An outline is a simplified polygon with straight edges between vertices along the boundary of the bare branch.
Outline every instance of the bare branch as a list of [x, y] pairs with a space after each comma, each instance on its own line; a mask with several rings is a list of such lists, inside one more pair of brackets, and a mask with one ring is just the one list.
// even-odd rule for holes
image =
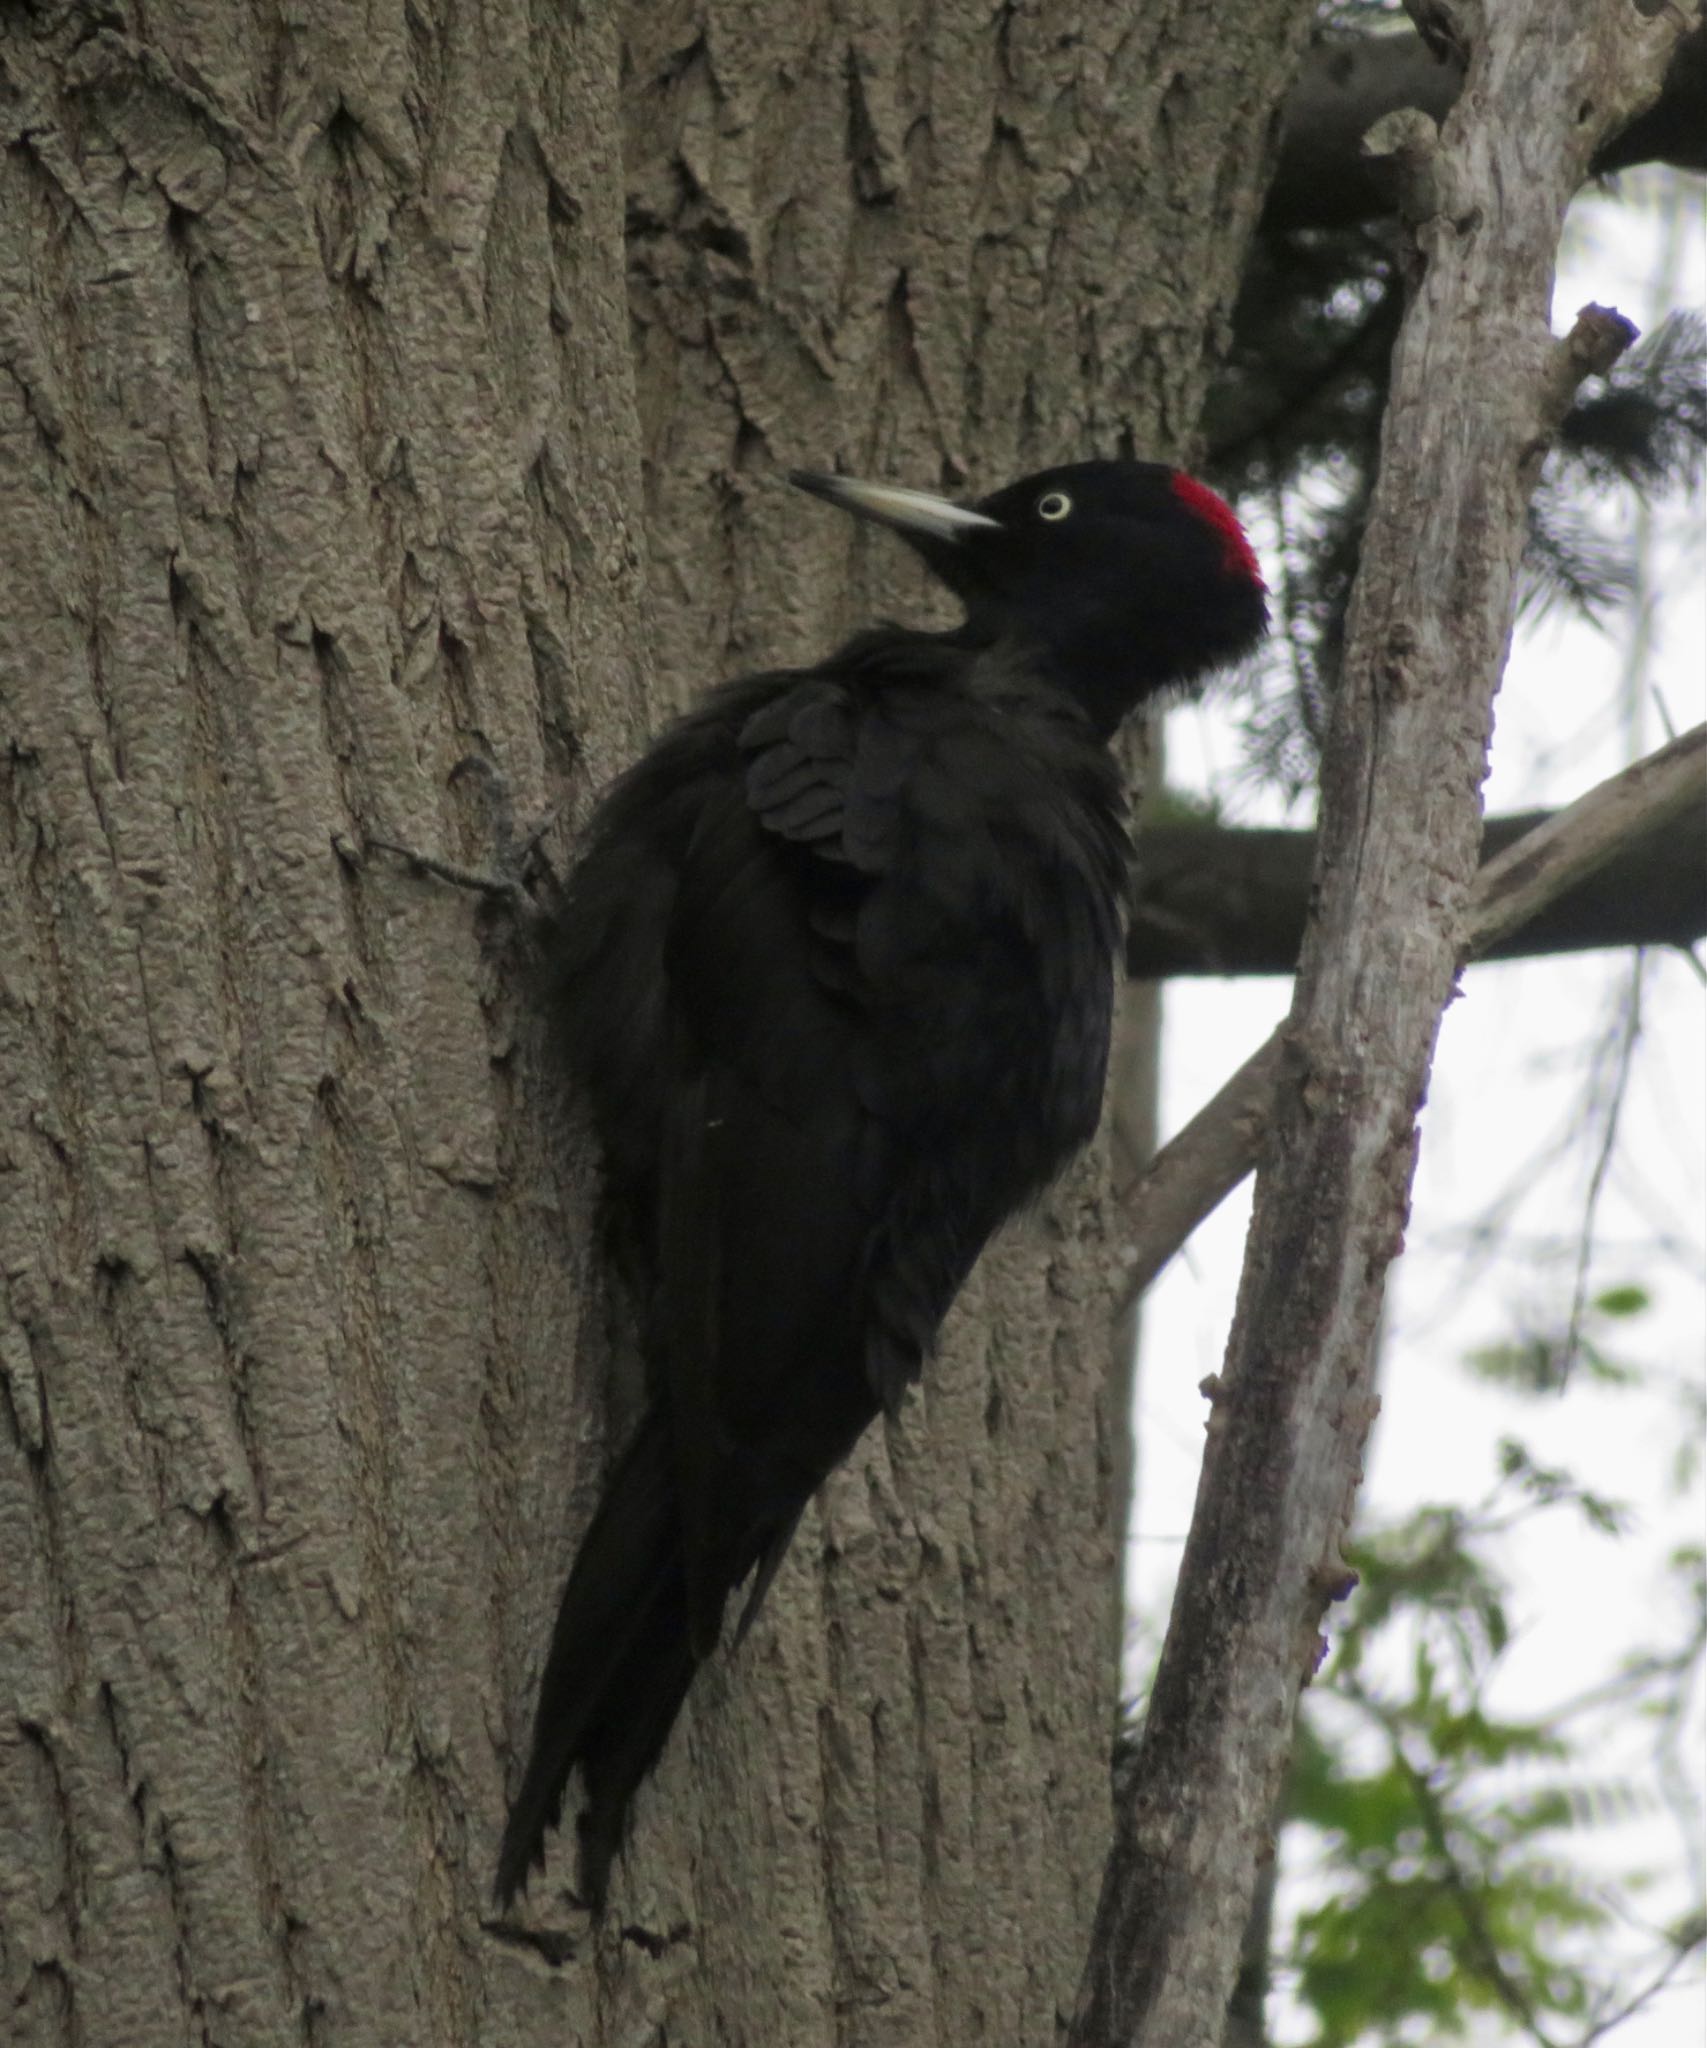
[[1562, 15], [1543, 0], [1453, 7], [1452, 32], [1472, 46], [1465, 90], [1441, 132], [1434, 183], [1453, 203], [1416, 230], [1422, 268], [1394, 356], [1380, 467], [1324, 760], [1316, 916], [1305, 939], [1227, 1364], [1213, 1394], [1203, 1477], [1161, 1663], [1117, 1827], [1070, 2039], [1073, 2048], [1196, 2048], [1218, 2040], [1304, 1684], [1317, 1658], [1323, 1607], [1348, 1579], [1340, 1554], [1373, 1410], [1374, 1337], [1388, 1264], [1401, 1246], [1416, 1151], [1415, 1124], [1442, 1012], [1452, 993], [1480, 844], [1480, 798], [1493, 699], [1509, 642], [1527, 510], [1562, 381], [1546, 322], [1559, 222], [1597, 143], [1655, 92], [1682, 21], [1649, 22], [1622, 0]]
[[[1488, 954], [1566, 893], [1584, 884], [1633, 840], [1645, 842], [1700, 811], [1707, 760], [1707, 725], [1701, 725], [1605, 781], [1569, 807], [1556, 813], [1480, 868], [1457, 945], [1459, 965]], [[1121, 1199], [1128, 1240], [1123, 1310], [1146, 1288], [1195, 1229], [1255, 1167], [1271, 1119], [1286, 1033], [1282, 1027], [1242, 1065], [1209, 1103], [1161, 1150]]]
[[1617, 1151], [1618, 1137], [1642, 1029], [1642, 998], [1647, 962], [1644, 954], [1634, 954], [1612, 1028], [1596, 1050], [1590, 1066], [1589, 1115], [1600, 1127], [1580, 1218], [1570, 1311], [1556, 1369], [1561, 1387], [1581, 1355], [1600, 1205]]
[[1174, 1138], [1159, 1150], [1143, 1174], [1121, 1197], [1121, 1212], [1128, 1240], [1120, 1256], [1125, 1269], [1121, 1311], [1127, 1313], [1189, 1236], [1254, 1169], [1263, 1138], [1272, 1121], [1275, 1093], [1284, 1060], [1285, 1033], [1278, 1028]]
[[1683, 1965], [1707, 1943], [1707, 1927], [1698, 1921], [1686, 1930], [1645, 1983], [1593, 2025], [1589, 2032], [1581, 2036], [1576, 2048], [1592, 2048], [1592, 2044], [1607, 2038], [1654, 2000], [1671, 1982]]
[[1461, 941], [1461, 956], [1467, 960], [1482, 956], [1537, 915], [1543, 908], [1608, 863], [1629, 840], [1661, 831], [1700, 807], [1707, 764], [1707, 725], [1699, 725], [1600, 784], [1486, 865], [1478, 877]]
[[[1126, 945], [1127, 974], [1147, 983], [1183, 976], [1290, 975], [1296, 968], [1309, 903], [1316, 848], [1313, 830], [1229, 827], [1203, 819], [1143, 827], [1139, 844], [1139, 877]], [[1674, 815], [1634, 818], [1603, 864], [1567, 883], [1497, 939], [1474, 950], [1477, 960], [1553, 955], [1593, 948], [1690, 945], [1707, 935], [1707, 806], [1695, 801]], [[1483, 867], [1555, 819], [1557, 811], [1537, 810], [1488, 818], [1481, 843]]]

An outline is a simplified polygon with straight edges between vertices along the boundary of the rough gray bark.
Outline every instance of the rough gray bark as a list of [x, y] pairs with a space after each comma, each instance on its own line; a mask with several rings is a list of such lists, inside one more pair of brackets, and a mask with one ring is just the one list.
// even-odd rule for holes
[[[1196, 820], [1148, 827], [1141, 836], [1138, 880], [1127, 938], [1127, 974], [1145, 981], [1183, 975], [1290, 974], [1295, 968], [1308, 914], [1316, 852], [1313, 830], [1236, 829]], [[1581, 877], [1477, 955], [1489, 960], [1612, 947], [1690, 945], [1707, 934], [1707, 808], [1696, 804], [1673, 816], [1641, 816], [1601, 867]], [[1483, 867], [1558, 815], [1536, 811], [1488, 818], [1481, 838]]]
[[1480, 842], [1479, 790], [1513, 612], [1526, 506], [1544, 449], [1583, 373], [1608, 364], [1630, 331], [1589, 309], [1566, 344], [1552, 342], [1546, 325], [1559, 223], [1596, 142], [1655, 91], [1682, 18], [1655, 25], [1618, 0], [1561, 14], [1544, 0], [1456, 1], [1429, 11], [1470, 53], [1464, 95], [1432, 148], [1419, 115], [1408, 131], [1405, 185], [1422, 264], [1394, 360], [1380, 464], [1324, 763], [1316, 914], [1305, 942], [1225, 1371], [1214, 1385], [1203, 1476], [1170, 1625], [1118, 1824], [1071, 2039], [1082, 2048], [1207, 2048], [1218, 2041], [1291, 1738], [1297, 1696], [1317, 1659], [1322, 1613], [1346, 1577], [1340, 1555], [1372, 1414], [1374, 1337], [1387, 1266], [1402, 1244], [1421, 1102], [1441, 1013], [1451, 995]]
[[265, 13], [197, 0], [168, 8], [50, 5], [0, 12], [0, 816], [0, 1275], [0, 1992], [8, 2037], [35, 2044], [615, 2042], [918, 2044], [1049, 2039], [1072, 1987], [1106, 1839], [1114, 1546], [1107, 1519], [1108, 1174], [1099, 1153], [988, 1261], [919, 1402], [833, 1485], [740, 1657], [707, 1673], [650, 1793], [601, 1931], [536, 1887], [523, 1935], [483, 1925], [484, 1890], [552, 1606], [633, 1370], [632, 1332], [596, 1250], [592, 1165], [494, 926], [485, 952], [467, 902], [362, 849], [375, 838], [481, 860], [483, 821], [447, 771], [473, 748], [502, 766], [523, 816], [557, 803], [568, 827], [665, 708], [735, 666], [814, 651], [840, 622], [918, 596], [898, 565], [768, 483], [783, 461], [844, 459], [928, 482], [1098, 448], [1183, 453], [1256, 207], [1268, 123], [1306, 24], [1306, 0], [1262, 0], [1228, 24], [1187, 0], [992, 11], [979, 0], [722, 0], [631, 8], [626, 63], [607, 8], [396, 0]]
[[538, 1614], [539, 1553], [568, 1512], [605, 1334], [584, 1236], [589, 1163], [560, 1145], [463, 902], [340, 854], [370, 831], [433, 845], [458, 832], [445, 772], [472, 745], [490, 749], [531, 795], [549, 778], [575, 796], [622, 755], [645, 716], [638, 511], [610, 38], [503, 10], [473, 29], [414, 9], [320, 9], [268, 34], [245, 8], [164, 8], [133, 35], [120, 9], [8, 9], [0, 23], [5, 149], [0, 156], [0, 563], [6, 875], [0, 890], [0, 1264], [6, 1280], [0, 1482], [0, 1901], [8, 2040], [90, 2044], [468, 2041], [497, 2021], [516, 2039], [595, 1998], [588, 1982], [553, 1983], [477, 1931], [511, 1723]]

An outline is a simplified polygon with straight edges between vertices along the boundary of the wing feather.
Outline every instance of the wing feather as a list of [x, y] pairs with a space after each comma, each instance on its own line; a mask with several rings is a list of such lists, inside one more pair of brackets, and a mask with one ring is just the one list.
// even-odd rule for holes
[[805, 1502], [879, 1409], [900, 1400], [987, 1235], [1091, 1134], [1100, 1102], [1125, 856], [1120, 793], [1105, 750], [1034, 686], [874, 635], [819, 670], [757, 678], [720, 695], [649, 755], [606, 806], [572, 888], [566, 951], [601, 997], [572, 1031], [575, 1062], [593, 1080], [607, 1152], [636, 1221], [653, 1297], [648, 1340], [656, 1391], [670, 1412], [695, 1655], [715, 1640], [729, 1588], [759, 1566], [749, 1620]]

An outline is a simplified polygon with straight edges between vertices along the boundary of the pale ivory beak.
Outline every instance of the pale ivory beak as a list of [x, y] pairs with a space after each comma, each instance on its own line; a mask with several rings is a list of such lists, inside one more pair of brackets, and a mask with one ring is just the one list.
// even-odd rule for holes
[[900, 486], [794, 469], [787, 474], [789, 483], [859, 516], [881, 523], [905, 534], [922, 534], [954, 542], [976, 529], [998, 529], [1000, 522], [982, 513], [927, 492]]

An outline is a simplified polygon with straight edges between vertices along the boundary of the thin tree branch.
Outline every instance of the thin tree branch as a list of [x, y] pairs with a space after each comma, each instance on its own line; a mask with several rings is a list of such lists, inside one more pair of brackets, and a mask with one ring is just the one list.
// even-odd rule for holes
[[1459, 1], [1452, 17], [1471, 48], [1466, 84], [1419, 188], [1435, 195], [1416, 229], [1420, 274], [1396, 349], [1380, 463], [1323, 766], [1317, 913], [1305, 942], [1226, 1367], [1214, 1389], [1203, 1475], [1161, 1662], [1110, 1852], [1069, 2048], [1210, 2048], [1220, 2037], [1254, 1885], [1292, 1741], [1297, 1695], [1319, 1655], [1321, 1612], [1348, 1576], [1340, 1554], [1372, 1413], [1374, 1340], [1387, 1265], [1400, 1247], [1415, 1156], [1415, 1124], [1442, 1011], [1451, 997], [1480, 844], [1479, 797], [1494, 696], [1509, 641], [1529, 497], [1576, 376], [1610, 359], [1629, 326], [1588, 308], [1564, 345], [1549, 343], [1546, 324], [1559, 222], [1596, 146], [1654, 94], [1683, 21], [1647, 22], [1622, 0], [1562, 15], [1545, 0]]
[[[1571, 891], [1581, 887], [1632, 842], [1647, 843], [1700, 812], [1707, 764], [1707, 725], [1701, 725], [1608, 779], [1485, 864], [1477, 875], [1458, 946], [1459, 964], [1485, 956]], [[1272, 1115], [1275, 1086], [1283, 1068], [1284, 1026], [1241, 1066], [1210, 1102], [1157, 1154], [1145, 1172], [1121, 1197], [1126, 1237], [1123, 1309], [1129, 1307], [1196, 1228], [1255, 1167]]]
[[[1603, 1042], [1595, 1057], [1591, 1099], [1602, 1123], [1580, 1221], [1570, 1312], [1558, 1368], [1561, 1385], [1579, 1356], [1596, 1238], [1599, 1208], [1617, 1149], [1617, 1141], [1642, 1025], [1642, 994], [1647, 958], [1638, 952], [1632, 959], [1627, 992], [1612, 1031], [1610, 1048]], [[1612, 1071], [1603, 1090], [1600, 1084], [1601, 1070], [1610, 1051]]]
[[1664, 1990], [1686, 1961], [1707, 1943], [1707, 1929], [1698, 1924], [1690, 1929], [1688, 1940], [1678, 1942], [1649, 1981], [1594, 2025], [1580, 2040], [1576, 2048], [1592, 2048], [1592, 2044], [1607, 2038]]
[[[1314, 831], [1235, 828], [1196, 820], [1143, 827], [1139, 840], [1139, 878], [1127, 939], [1127, 973], [1142, 981], [1194, 975], [1240, 976], [1293, 973], [1303, 935], [1315, 858]], [[1598, 948], [1692, 944], [1707, 934], [1707, 804], [1632, 830], [1598, 870], [1579, 878], [1476, 956], [1483, 959], [1529, 957]], [[1487, 819], [1483, 840], [1483, 865], [1550, 821], [1557, 813], [1534, 811]]]
[[1488, 864], [1479, 875], [1461, 942], [1461, 959], [1480, 958], [1507, 934], [1519, 929], [1548, 904], [1605, 865], [1628, 840], [1675, 825], [1701, 802], [1707, 759], [1707, 725], [1698, 725], [1600, 784]]
[[1254, 1169], [1264, 1136], [1272, 1120], [1275, 1091], [1283, 1068], [1286, 1033], [1279, 1027], [1181, 1131], [1159, 1150], [1141, 1177], [1120, 1197], [1120, 1215], [1126, 1239], [1119, 1257], [1125, 1270], [1119, 1311], [1126, 1314], [1190, 1235]]

